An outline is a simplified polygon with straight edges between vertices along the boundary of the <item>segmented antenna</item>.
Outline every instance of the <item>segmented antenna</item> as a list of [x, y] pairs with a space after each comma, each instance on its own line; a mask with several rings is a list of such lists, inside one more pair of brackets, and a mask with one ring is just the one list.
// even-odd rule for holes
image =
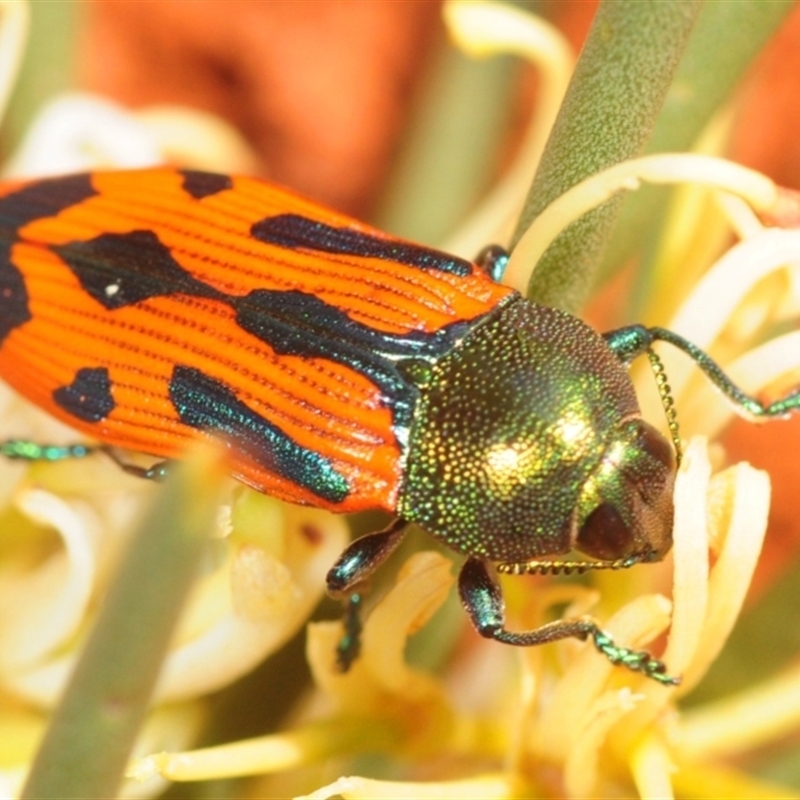
[[526, 562], [501, 562], [496, 564], [497, 571], [502, 574], [519, 575], [527, 574], [550, 575], [569, 575], [573, 573], [582, 574], [594, 570], [614, 570], [625, 569], [643, 561], [649, 560], [647, 555], [639, 554], [612, 561], [546, 561], [534, 560]]
[[659, 394], [666, 417], [671, 440], [676, 454], [676, 463], [679, 467], [682, 460], [683, 453], [674, 402], [664, 367], [662, 361], [654, 350], [648, 348], [646, 352], [657, 384]]

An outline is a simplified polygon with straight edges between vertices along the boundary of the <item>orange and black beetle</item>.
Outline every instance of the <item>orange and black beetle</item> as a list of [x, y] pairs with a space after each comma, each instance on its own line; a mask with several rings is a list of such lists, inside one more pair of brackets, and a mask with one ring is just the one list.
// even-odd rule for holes
[[[619, 567], [661, 558], [671, 546], [672, 492], [676, 458], [672, 444], [641, 418], [626, 364], [662, 338], [686, 351], [739, 408], [756, 416], [778, 416], [800, 407], [797, 393], [766, 408], [740, 392], [701, 351], [668, 331], [633, 326], [602, 337], [568, 314], [530, 302], [491, 278], [486, 267], [400, 240], [258, 180], [166, 168], [78, 175], [0, 187], [0, 375], [22, 395], [106, 446], [129, 448], [169, 459], [179, 457], [191, 439], [221, 436], [230, 449], [233, 476], [275, 497], [343, 512], [378, 507], [399, 517], [389, 529], [354, 541], [328, 575], [328, 589], [358, 604], [358, 584], [393, 550], [406, 526], [413, 521], [467, 557], [460, 579], [461, 599], [482, 635], [525, 646], [568, 636], [591, 637], [606, 656], [664, 682], [673, 681], [650, 655], [615, 646], [590, 620], [559, 621], [533, 631], [513, 634], [504, 627], [503, 601], [489, 565], [516, 572], [562, 567]], [[27, 442], [8, 442], [6, 456], [51, 458], [82, 453], [85, 448], [39, 449]], [[339, 656], [345, 668], [357, 652], [357, 625], [353, 614]], [[554, 562], [551, 557], [575, 549], [599, 561]]]

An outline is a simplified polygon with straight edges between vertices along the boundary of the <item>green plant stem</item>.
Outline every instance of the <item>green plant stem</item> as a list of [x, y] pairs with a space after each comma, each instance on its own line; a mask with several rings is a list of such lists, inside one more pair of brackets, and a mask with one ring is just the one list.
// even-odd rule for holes
[[210, 470], [205, 457], [178, 467], [157, 496], [156, 502], [131, 539], [116, 576], [104, 600], [99, 616], [37, 755], [22, 796], [26, 800], [34, 798], [115, 798], [138, 730], [143, 721], [172, 632], [206, 544], [218, 500], [217, 491], [209, 491]]
[[[532, 221], [553, 199], [587, 176], [638, 153], [649, 136], [701, 5], [695, 0], [620, 2], [604, 0], [600, 5], [530, 191], [514, 237], [514, 245]], [[541, 258], [530, 285], [529, 296], [536, 301], [574, 312], [583, 304], [591, 288], [596, 267], [618, 211], [619, 202], [615, 199], [570, 225]]]
[[418, 100], [408, 136], [396, 158], [376, 221], [378, 227], [413, 240], [435, 245], [440, 242], [478, 201], [496, 169], [495, 146], [506, 124], [508, 103], [513, 87], [512, 74], [515, 65], [510, 57], [474, 61], [443, 42]]
[[45, 103], [59, 93], [66, 91], [74, 85], [77, 32], [86, 11], [85, 4], [76, 2], [39, 2], [30, 2], [31, 26], [20, 74], [16, 82], [8, 112], [3, 120], [3, 148], [5, 153], [12, 151], [21, 143], [33, 119]]

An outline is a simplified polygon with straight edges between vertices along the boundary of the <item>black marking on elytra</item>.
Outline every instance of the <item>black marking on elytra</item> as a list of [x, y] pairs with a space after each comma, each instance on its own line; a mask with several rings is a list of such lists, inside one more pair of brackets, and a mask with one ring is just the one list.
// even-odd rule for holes
[[32, 318], [28, 304], [29, 298], [24, 279], [20, 271], [11, 261], [10, 252], [12, 246], [8, 243], [1, 243], [0, 248], [0, 345], [12, 330], [28, 321]]
[[398, 367], [398, 363], [410, 359], [433, 361], [449, 352], [480, 319], [454, 323], [431, 333], [412, 331], [401, 335], [386, 333], [354, 320], [344, 311], [311, 294], [295, 290], [284, 291], [257, 289], [244, 296], [226, 294], [194, 277], [175, 260], [169, 250], [152, 231], [139, 230], [121, 234], [102, 234], [89, 241], [67, 243], [52, 248], [75, 274], [85, 291], [110, 311], [159, 296], [182, 295], [211, 299], [227, 304], [234, 312], [241, 328], [272, 348], [277, 354], [326, 359], [345, 366], [364, 376], [380, 390], [383, 404], [390, 409], [396, 431], [410, 427], [419, 389]]
[[334, 468], [329, 460], [317, 453], [301, 446], [279, 428], [244, 404], [227, 385], [195, 368], [181, 365], [175, 365], [169, 387], [170, 398], [182, 423], [197, 429], [221, 435], [223, 439], [264, 468], [289, 480], [327, 501], [337, 503], [344, 501], [350, 492], [346, 478]]
[[251, 234], [260, 241], [289, 249], [302, 249], [319, 252], [375, 258], [397, 262], [424, 270], [434, 269], [463, 277], [472, 274], [473, 265], [457, 257], [418, 245], [381, 238], [347, 227], [337, 228], [296, 214], [283, 214], [266, 218], [254, 224], [251, 229]]
[[169, 250], [151, 230], [135, 230], [124, 233], [106, 233], [86, 241], [76, 241], [52, 246], [52, 250], [59, 255], [79, 280], [84, 290], [107, 309], [112, 310], [135, 304], [150, 298], [180, 293], [196, 296], [224, 300], [226, 296], [192, 276], [175, 260]]
[[103, 367], [96, 368], [82, 368], [77, 371], [72, 382], [53, 391], [52, 395], [55, 402], [59, 407], [71, 415], [85, 422], [97, 422], [106, 418], [114, 409], [116, 404], [111, 394], [111, 383], [107, 369]]
[[0, 198], [0, 235], [3, 239], [15, 237], [19, 228], [32, 221], [52, 216], [97, 194], [91, 182], [91, 177], [88, 173], [66, 177], [42, 180], [24, 186], [18, 190]]
[[194, 198], [199, 200], [204, 198], [232, 188], [233, 182], [230, 176], [193, 170], [181, 170], [180, 173], [183, 177], [183, 189]]
[[414, 331], [401, 335], [386, 333], [353, 320], [344, 312], [313, 295], [297, 291], [274, 291], [261, 289], [253, 291], [243, 298], [232, 299], [240, 326], [270, 346], [277, 354], [326, 359], [350, 367], [366, 377], [381, 389], [385, 403], [392, 411], [395, 425], [406, 427], [410, 425], [418, 390], [398, 368], [396, 362], [411, 358], [436, 359], [449, 352], [474, 324], [475, 320], [445, 326], [432, 334]]
[[12, 261], [12, 248], [19, 239], [19, 229], [30, 222], [53, 215], [96, 194], [88, 174], [42, 181], [22, 187], [18, 190], [0, 198], [0, 345], [12, 330], [30, 320], [31, 316], [28, 304], [29, 298], [23, 275]]

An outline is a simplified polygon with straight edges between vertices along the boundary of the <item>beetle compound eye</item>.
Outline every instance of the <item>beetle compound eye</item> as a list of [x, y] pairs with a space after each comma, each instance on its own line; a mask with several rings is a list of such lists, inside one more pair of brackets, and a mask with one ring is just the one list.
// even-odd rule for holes
[[638, 446], [640, 450], [661, 463], [665, 467], [672, 472], [676, 469], [676, 455], [675, 450], [671, 443], [653, 427], [642, 420], [639, 420], [638, 431]]
[[658, 430], [642, 419], [630, 421], [626, 455], [621, 468], [630, 487], [636, 489], [645, 502], [657, 499], [673, 481], [677, 463], [676, 454], [673, 446]]
[[634, 536], [632, 532], [615, 507], [607, 502], [603, 502], [591, 512], [581, 527], [577, 539], [577, 547], [583, 553], [602, 560], [614, 560], [629, 553]]

